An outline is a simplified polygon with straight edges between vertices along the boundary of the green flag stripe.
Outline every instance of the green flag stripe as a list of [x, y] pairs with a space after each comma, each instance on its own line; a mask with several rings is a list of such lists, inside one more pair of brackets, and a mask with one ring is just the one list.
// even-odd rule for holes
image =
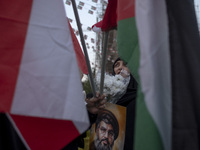
[[[141, 96], [141, 92], [139, 92], [137, 102], [137, 108], [136, 117], [136, 121], [135, 150], [144, 150], [149, 149], [156, 150], [160, 150], [164, 149], [167, 150], [171, 149], [171, 109], [171, 103], [172, 105], [171, 96], [171, 69], [170, 64], [169, 41], [168, 22], [167, 18], [165, 0], [158, 1], [156, 0], [152, 0], [148, 1], [144, 0], [137, 0], [136, 3], [136, 21], [140, 47], [140, 66], [139, 70], [140, 76], [140, 86], [144, 95], [145, 96]], [[149, 115], [144, 116], [143, 111], [147, 113]], [[151, 120], [148, 119], [151, 117]]]
[[135, 136], [134, 147], [135, 150], [164, 150], [162, 142], [158, 129], [151, 116], [148, 110], [147, 109], [146, 104], [144, 100], [144, 96], [142, 92], [141, 93], [141, 88], [139, 87], [137, 95], [136, 112]]
[[137, 81], [139, 81], [138, 75], [137, 71], [139, 66], [139, 50], [138, 43], [137, 32], [135, 22], [135, 18], [130, 18], [126, 19], [123, 20], [119, 21], [118, 22], [117, 40], [118, 46], [117, 44], [119, 56], [128, 63], [128, 66], [131, 70], [131, 72], [134, 76]]
[[135, 18], [129, 18], [122, 20], [118, 21], [117, 43], [119, 56], [128, 63], [128, 67], [130, 68], [131, 72], [139, 83], [139, 87], [137, 99], [136, 123], [135, 130], [136, 128], [135, 135], [135, 149], [138, 150], [144, 150], [148, 149], [157, 150], [164, 150], [160, 134], [157, 127], [148, 110], [145, 103], [143, 94], [141, 92], [139, 76], [138, 72], [139, 64], [139, 59], [140, 55], [139, 51], [138, 38], [136, 26]]

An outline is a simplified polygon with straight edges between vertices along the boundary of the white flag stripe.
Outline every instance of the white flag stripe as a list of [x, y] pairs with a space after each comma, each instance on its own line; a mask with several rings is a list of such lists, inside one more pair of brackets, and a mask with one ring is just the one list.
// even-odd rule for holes
[[[66, 18], [63, 2], [54, 0], [47, 1], [43, 0], [33, 0], [32, 9], [29, 24], [22, 60], [13, 102], [11, 110], [12, 114], [26, 115], [40, 117], [63, 119], [82, 122], [89, 125], [89, 122], [82, 92], [82, 87], [77, 63], [70, 32]], [[53, 13], [52, 9], [60, 12]], [[27, 102], [24, 102], [25, 98]]]
[[164, 0], [159, 1], [157, 0], [136, 0], [136, 21], [138, 29], [139, 37], [140, 48], [141, 52], [140, 65], [139, 74], [140, 72], [142, 90], [144, 94], [145, 102], [150, 113], [157, 126], [161, 136], [165, 149], [167, 150], [171, 148], [171, 88], [170, 65], [170, 57], [169, 50], [167, 13]]

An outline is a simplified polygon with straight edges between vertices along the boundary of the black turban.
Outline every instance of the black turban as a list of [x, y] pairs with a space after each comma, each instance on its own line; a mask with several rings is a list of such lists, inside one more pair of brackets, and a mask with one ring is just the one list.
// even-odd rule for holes
[[115, 116], [111, 111], [104, 109], [102, 109], [98, 114], [95, 127], [95, 131], [97, 129], [98, 125], [101, 121], [103, 121], [107, 120], [106, 123], [111, 124], [113, 128], [114, 132], [114, 139], [116, 140], [118, 136], [119, 132], [119, 126], [118, 121]]

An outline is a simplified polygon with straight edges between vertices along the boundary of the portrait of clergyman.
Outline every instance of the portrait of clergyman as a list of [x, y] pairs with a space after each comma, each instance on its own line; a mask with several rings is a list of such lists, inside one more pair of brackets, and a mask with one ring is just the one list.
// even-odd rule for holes
[[89, 149], [92, 150], [118, 150], [123, 149], [124, 143], [125, 132], [126, 116], [126, 109], [125, 107], [114, 104], [108, 103], [107, 105], [106, 103], [106, 108], [101, 110], [98, 114], [97, 120], [96, 121], [91, 128], [90, 133], [90, 142]]

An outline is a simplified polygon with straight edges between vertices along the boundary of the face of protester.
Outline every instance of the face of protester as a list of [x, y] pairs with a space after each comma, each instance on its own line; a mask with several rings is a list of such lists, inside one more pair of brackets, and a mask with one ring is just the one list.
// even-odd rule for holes
[[115, 74], [120, 74], [124, 77], [128, 77], [130, 75], [130, 71], [126, 65], [122, 60], [120, 60], [116, 62], [114, 66], [114, 70]]
[[113, 128], [111, 124], [108, 124], [103, 121], [101, 121], [98, 126], [97, 130], [96, 131], [95, 146], [97, 150], [111, 150], [114, 144], [114, 132]]

